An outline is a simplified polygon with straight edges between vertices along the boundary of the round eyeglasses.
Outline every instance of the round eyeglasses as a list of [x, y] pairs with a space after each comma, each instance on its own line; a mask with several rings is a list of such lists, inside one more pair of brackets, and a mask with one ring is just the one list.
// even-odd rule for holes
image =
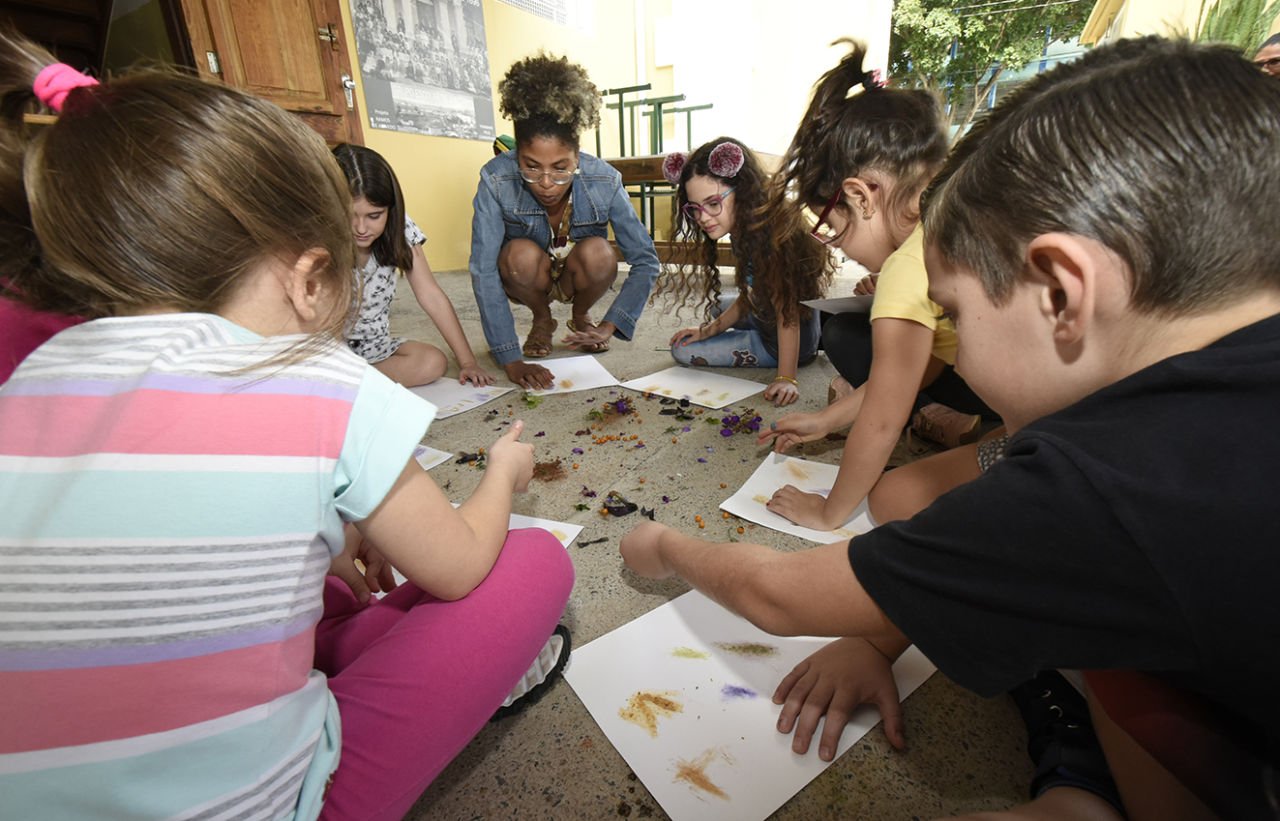
[[835, 231], [829, 222], [829, 216], [843, 194], [842, 189], [838, 188], [827, 201], [810, 233], [811, 237], [823, 245], [831, 245], [838, 241], [842, 232]]
[[553, 185], [561, 186], [569, 184], [580, 172], [580, 168], [576, 167], [572, 170], [559, 170], [537, 171], [525, 168], [521, 168], [519, 172], [521, 177], [526, 183], [533, 185], [541, 183], [544, 178], [549, 178]]
[[733, 192], [735, 188], [731, 187], [725, 191], [705, 200], [702, 204], [690, 202], [684, 204], [681, 209], [686, 218], [693, 222], [697, 222], [701, 213], [705, 213], [709, 216], [717, 216], [722, 213], [724, 202]]

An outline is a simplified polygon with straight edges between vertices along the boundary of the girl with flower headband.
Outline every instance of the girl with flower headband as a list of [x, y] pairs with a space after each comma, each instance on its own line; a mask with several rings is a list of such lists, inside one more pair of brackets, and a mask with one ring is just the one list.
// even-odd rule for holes
[[[818, 217], [811, 242], [837, 248], [877, 275], [859, 286], [875, 293], [871, 314], [845, 313], [831, 318], [823, 328], [824, 350], [847, 382], [839, 397], [821, 412], [785, 415], [758, 438], [780, 452], [851, 425], [835, 485], [826, 497], [786, 485], [775, 493], [766, 507], [798, 524], [824, 531], [843, 526], [867, 496], [872, 516], [877, 522], [909, 516], [941, 493], [979, 475], [981, 465], [999, 456], [971, 445], [884, 474], [885, 467], [914, 408], [918, 411], [912, 425], [955, 447], [977, 437], [979, 418], [958, 413], [994, 415], [954, 371], [956, 344], [954, 324], [929, 297], [919, 219], [919, 195], [947, 155], [947, 140], [935, 98], [925, 92], [884, 87], [863, 65], [865, 48], [854, 44], [851, 53], [818, 81], [812, 101], [783, 159], [773, 214], [809, 210]], [[962, 424], [947, 426], [957, 416]]]
[[[582, 67], [541, 53], [513, 64], [499, 85], [501, 112], [513, 120], [516, 150], [500, 153], [482, 167], [473, 206], [472, 239], [469, 267], [483, 328], [493, 356], [511, 381], [527, 389], [551, 387], [555, 375], [545, 366], [525, 361], [550, 355], [556, 322], [551, 309], [553, 301], [570, 303], [572, 316], [564, 343], [588, 353], [607, 352], [614, 337], [630, 340], [658, 273], [658, 261], [651, 237], [637, 216], [617, 170], [604, 161], [579, 150], [580, 132], [599, 123], [600, 94]], [[618, 257], [608, 240], [609, 229], [631, 270], [598, 324], [589, 313], [612, 287], [618, 273]], [[510, 303], [529, 307], [533, 326], [521, 347]]]
[[[275, 104], [179, 73], [139, 72], [100, 85], [20, 37], [0, 31], [0, 277], [7, 295], [40, 309], [86, 317], [31, 352], [0, 390], [0, 577], [0, 703], [0, 818], [170, 818], [203, 815], [287, 819], [400, 819], [430, 782], [508, 700], [544, 692], [570, 650], [558, 621], [572, 586], [573, 568], [560, 542], [541, 530], [507, 531], [512, 493], [524, 489], [532, 474], [532, 447], [520, 442], [520, 421], [489, 449], [486, 474], [470, 498], [455, 510], [413, 455], [436, 410], [349, 351], [340, 337], [355, 295], [349, 185], [321, 137]], [[34, 93], [59, 118], [30, 139], [19, 117]], [[392, 591], [390, 562], [410, 581]]]
[[[769, 180], [753, 152], [737, 140], [721, 136], [689, 154], [673, 153], [664, 158], [663, 173], [677, 190], [672, 236], [676, 249], [676, 271], [664, 278], [660, 289], [679, 305], [699, 296], [704, 306], [704, 324], [675, 332], [671, 339], [672, 355], [681, 364], [700, 366], [777, 368], [777, 374], [763, 395], [780, 407], [795, 402], [799, 396], [797, 368], [816, 358], [820, 332], [817, 313], [799, 302], [821, 297], [832, 276], [832, 259], [825, 249], [808, 238], [799, 216], [789, 211], [780, 216], [767, 208]], [[733, 298], [721, 298], [717, 261], [718, 239], [731, 235], [738, 294]]]

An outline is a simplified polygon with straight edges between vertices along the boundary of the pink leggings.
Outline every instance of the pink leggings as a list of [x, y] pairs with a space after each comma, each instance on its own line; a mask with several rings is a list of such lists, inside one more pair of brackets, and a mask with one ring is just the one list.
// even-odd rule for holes
[[315, 666], [329, 676], [329, 687], [339, 706], [342, 724], [341, 759], [322, 809], [321, 819], [400, 819], [442, 770], [485, 725], [546, 643], [562, 614], [574, 580], [573, 566], [564, 547], [544, 529], [509, 531], [502, 553], [487, 578], [465, 598], [452, 602], [435, 599], [409, 583], [362, 607], [340, 579], [328, 577], [324, 594], [324, 616], [317, 628]]

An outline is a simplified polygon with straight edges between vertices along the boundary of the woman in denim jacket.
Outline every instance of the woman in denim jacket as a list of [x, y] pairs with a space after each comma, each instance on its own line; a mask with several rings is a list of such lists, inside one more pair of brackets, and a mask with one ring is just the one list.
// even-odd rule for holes
[[[557, 323], [551, 314], [552, 299], [572, 304], [571, 332], [561, 341], [591, 354], [608, 350], [612, 336], [630, 339], [657, 276], [658, 262], [653, 243], [630, 203], [619, 173], [604, 161], [579, 151], [579, 133], [598, 124], [599, 93], [580, 66], [541, 54], [514, 64], [499, 86], [502, 113], [513, 120], [517, 150], [498, 155], [481, 169], [479, 186], [473, 204], [472, 243], [469, 267], [484, 332], [492, 354], [512, 382], [527, 388], [550, 388], [555, 375], [543, 366], [524, 361], [549, 355]], [[599, 324], [588, 313], [617, 277], [617, 257], [607, 238], [610, 225], [631, 272]], [[531, 331], [521, 349], [508, 300], [529, 307], [533, 315]]]

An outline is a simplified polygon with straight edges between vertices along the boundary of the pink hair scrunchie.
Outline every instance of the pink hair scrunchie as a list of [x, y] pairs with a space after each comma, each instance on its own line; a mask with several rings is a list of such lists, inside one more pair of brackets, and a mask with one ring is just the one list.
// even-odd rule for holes
[[64, 63], [55, 63], [46, 67], [39, 72], [33, 84], [33, 91], [42, 104], [57, 112], [61, 112], [68, 93], [77, 88], [99, 85], [98, 79], [84, 74], [73, 67]]

